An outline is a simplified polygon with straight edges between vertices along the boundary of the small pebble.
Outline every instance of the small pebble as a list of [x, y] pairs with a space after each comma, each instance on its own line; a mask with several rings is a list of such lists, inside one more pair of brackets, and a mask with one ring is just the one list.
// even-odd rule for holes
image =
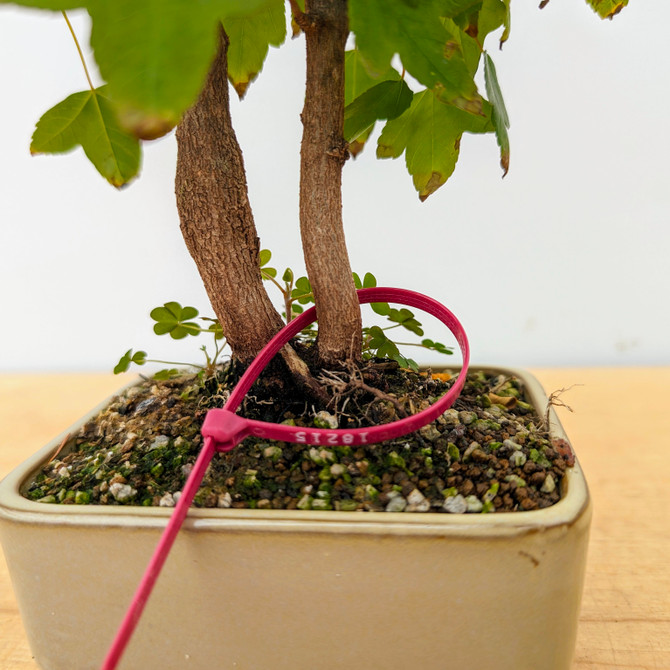
[[550, 472], [546, 477], [542, 486], [540, 490], [544, 493], [552, 493], [556, 488], [556, 484], [554, 478]]
[[477, 416], [475, 412], [469, 411], [460, 411], [458, 415], [461, 423], [465, 425], [468, 425], [472, 423], [477, 420]]
[[216, 501], [216, 506], [222, 509], [228, 509], [233, 503], [233, 498], [227, 490], [225, 493], [220, 493]]
[[392, 498], [387, 504], [385, 508], [385, 512], [404, 512], [407, 505], [407, 500], [399, 495]]
[[472, 441], [463, 454], [462, 458], [463, 462], [467, 462], [471, 456], [474, 451], [481, 448], [481, 446], [477, 441]]
[[158, 435], [152, 442], [149, 447], [149, 450], [154, 450], [154, 449], [167, 447], [169, 443], [169, 437], [162, 435]]
[[527, 459], [526, 455], [522, 451], [518, 450], [512, 453], [509, 458], [509, 462], [512, 467], [522, 467], [526, 463]]
[[515, 451], [521, 449], [521, 446], [517, 443], [511, 439], [507, 439], [503, 441], [503, 447], [507, 448], [507, 449]]
[[132, 499], [138, 492], [128, 484], [123, 484], [119, 482], [115, 482], [109, 486], [109, 491], [115, 499], [119, 502], [124, 502]]
[[170, 508], [175, 506], [175, 501], [171, 493], [167, 492], [160, 498], [159, 505], [161, 507], [170, 507]]
[[478, 513], [482, 511], [483, 507], [483, 503], [474, 495], [469, 495], [465, 500], [467, 507], [467, 513]]
[[338, 429], [338, 422], [336, 417], [332, 414], [326, 411], [320, 411], [315, 415], [313, 423], [315, 427], [331, 429]]
[[407, 495], [407, 506], [405, 510], [407, 512], [426, 512], [430, 510], [430, 502], [418, 489], [414, 489]]
[[458, 495], [449, 497], [444, 501], [443, 508], [446, 512], [456, 514], [464, 514], [467, 510], [467, 506], [466, 499], [462, 495], [458, 494]]
[[426, 440], [432, 442], [439, 438], [441, 434], [440, 433], [433, 423], [431, 423], [424, 426], [419, 430], [419, 434]]

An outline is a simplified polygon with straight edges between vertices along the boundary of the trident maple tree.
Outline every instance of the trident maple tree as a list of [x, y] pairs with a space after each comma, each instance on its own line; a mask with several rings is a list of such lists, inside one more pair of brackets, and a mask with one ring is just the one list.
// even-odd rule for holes
[[[17, 4], [52, 10], [87, 9], [92, 21], [91, 43], [105, 86], [73, 94], [44, 114], [37, 125], [30, 149], [35, 153], [59, 153], [81, 146], [98, 171], [117, 188], [137, 177], [142, 142], [160, 137], [177, 127], [176, 197], [183, 235], [235, 357], [246, 365], [283, 323], [265, 291], [260, 270], [259, 243], [248, 195], [242, 153], [232, 126], [229, 108], [229, 81], [240, 97], [260, 72], [270, 46], [280, 46], [287, 37], [287, 9], [294, 36], [303, 33], [306, 44], [306, 74], [300, 178], [300, 227], [306, 265], [319, 315], [317, 362], [326, 367], [361, 357], [361, 320], [343, 232], [341, 176], [346, 158], [363, 150], [376, 123], [384, 124], [376, 148], [378, 158], [403, 157], [421, 201], [436, 191], [455, 170], [462, 133], [493, 133], [498, 143], [503, 175], [509, 168], [508, 119], [488, 45], [492, 38], [501, 47], [510, 34], [510, 0], [289, 0], [211, 0], [195, 3], [182, 0], [26, 0]], [[296, 378], [308, 381], [309, 370], [288, 345], [281, 354]], [[601, 17], [613, 17], [628, 0], [587, 0]], [[474, 76], [483, 69], [485, 92], [479, 91]]]

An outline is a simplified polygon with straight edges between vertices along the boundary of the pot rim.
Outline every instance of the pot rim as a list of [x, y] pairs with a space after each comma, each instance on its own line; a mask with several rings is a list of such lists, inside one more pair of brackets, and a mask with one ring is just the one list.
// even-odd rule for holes
[[[183, 526], [185, 532], [239, 531], [334, 533], [358, 534], [379, 533], [384, 535], [475, 536], [490, 538], [532, 533], [559, 526], [571, 526], [584, 516], [590, 508], [588, 487], [579, 462], [575, 459], [574, 467], [568, 468], [561, 484], [562, 499], [553, 506], [539, 510], [489, 514], [407, 513], [277, 510], [191, 508]], [[21, 491], [27, 481], [68, 435], [75, 432], [107, 405], [111, 398], [107, 398], [83, 417], [12, 471], [0, 483], [0, 520], [37, 525], [66, 526], [124, 527], [130, 529], [163, 528], [171, 515], [173, 508], [133, 506], [53, 505], [35, 502], [23, 497]], [[516, 376], [523, 382], [534, 406], [541, 414], [546, 411], [548, 400], [538, 380], [527, 371], [510, 367], [478, 365], [472, 369]], [[552, 436], [568, 440], [554, 410], [550, 406], [549, 413]]]

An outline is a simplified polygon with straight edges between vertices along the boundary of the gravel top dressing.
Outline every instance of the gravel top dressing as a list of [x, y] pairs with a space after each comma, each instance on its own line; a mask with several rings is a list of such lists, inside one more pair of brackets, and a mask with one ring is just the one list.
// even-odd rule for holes
[[[552, 441], [541, 418], [529, 404], [520, 381], [502, 374], [470, 373], [463, 392], [454, 405], [435, 421], [413, 434], [383, 443], [356, 447], [308, 446], [249, 438], [229, 453], [216, 453], [194, 502], [200, 507], [402, 512], [484, 513], [545, 508], [560, 500], [559, 483], [572, 457], [568, 445]], [[174, 506], [203, 442], [199, 430], [209, 408], [222, 406], [235, 380], [229, 367], [210, 378], [187, 374], [167, 380], [146, 379], [115, 398], [102, 413], [69, 440], [38, 473], [25, 494], [29, 499], [54, 504]], [[254, 419], [309, 427], [350, 428], [386, 423], [425, 408], [448, 389], [454, 378], [448, 373], [415, 373], [387, 363], [371, 363], [361, 370], [329, 374], [319, 379], [333, 397], [328, 408], [319, 410], [293, 393], [257, 381], [243, 403], [240, 413]]]

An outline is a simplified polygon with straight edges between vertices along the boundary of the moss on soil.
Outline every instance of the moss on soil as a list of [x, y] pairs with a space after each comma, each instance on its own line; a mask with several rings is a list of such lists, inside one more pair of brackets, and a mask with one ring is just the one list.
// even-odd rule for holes
[[[532, 410], [519, 379], [477, 372], [470, 374], [463, 392], [452, 408], [432, 424], [411, 435], [380, 444], [357, 447], [316, 447], [248, 438], [231, 452], [214, 456], [194, 503], [201, 507], [340, 510], [344, 511], [479, 512], [530, 510], [551, 506], [560, 499], [560, 483], [571, 455], [566, 445], [553, 442], [541, 418]], [[226, 368], [207, 380], [191, 374], [164, 381], [148, 379], [118, 395], [96, 419], [88, 423], [36, 476], [24, 495], [43, 503], [173, 506], [202, 445], [200, 427], [208, 409], [222, 405], [231, 386], [233, 373]], [[400, 411], [417, 412], [433, 402], [449, 388], [448, 375], [419, 374], [381, 364], [371, 364], [358, 380], [366, 383], [357, 387], [345, 373], [329, 382], [333, 398], [329, 411], [343, 429], [393, 421]], [[313, 426], [317, 408], [292, 393], [282, 394], [258, 381], [245, 400], [240, 413], [257, 419]], [[369, 383], [384, 392], [376, 398], [363, 388]]]

